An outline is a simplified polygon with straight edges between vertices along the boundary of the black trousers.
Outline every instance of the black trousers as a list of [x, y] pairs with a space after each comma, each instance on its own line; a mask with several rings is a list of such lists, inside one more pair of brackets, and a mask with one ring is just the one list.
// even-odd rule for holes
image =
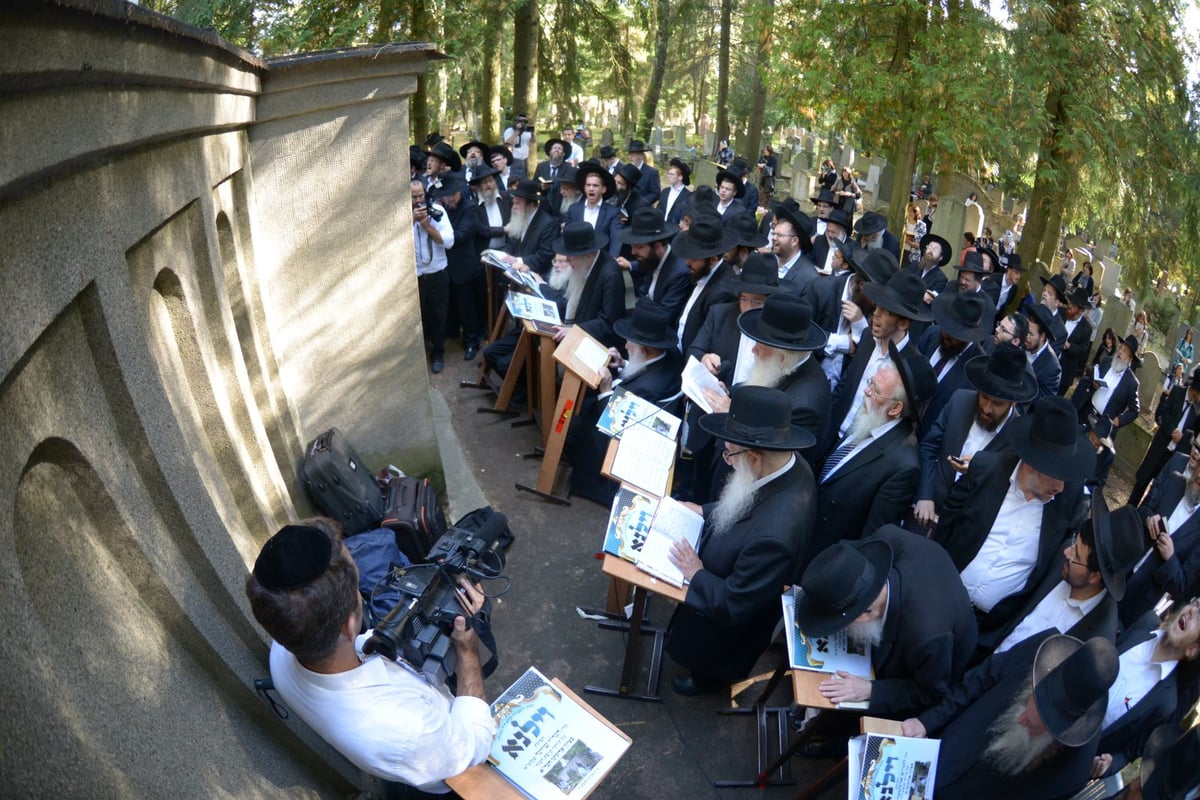
[[462, 284], [451, 283], [450, 294], [461, 330], [464, 347], [473, 344], [478, 347], [485, 335], [486, 315], [486, 276], [482, 273]]
[[443, 357], [446, 335], [446, 322], [450, 293], [450, 281], [448, 272], [443, 269], [437, 272], [418, 276], [421, 313], [425, 337], [430, 343], [430, 358]]

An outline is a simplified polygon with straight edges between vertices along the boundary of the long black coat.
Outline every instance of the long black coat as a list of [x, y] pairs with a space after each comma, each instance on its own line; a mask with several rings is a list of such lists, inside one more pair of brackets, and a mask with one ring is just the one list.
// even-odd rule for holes
[[[621, 242], [617, 238], [617, 234], [620, 229], [620, 213], [616, 207], [606, 202], [600, 204], [597, 223], [594, 227], [598, 233], [604, 233], [608, 239], [606, 248], [608, 253], [615, 257], [619, 254], [622, 246]], [[584, 221], [584, 210], [586, 206], [586, 199], [570, 206], [563, 224], [574, 222]]]
[[1060, 386], [1060, 393], [1065, 395], [1067, 386], [1077, 377], [1082, 374], [1087, 366], [1092, 337], [1092, 327], [1090, 322], [1084, 314], [1079, 320], [1075, 328], [1067, 337], [1066, 342], [1069, 346], [1065, 347], [1060, 358], [1060, 363], [1062, 370], [1062, 378]]
[[[640, 270], [638, 262], [631, 262], [631, 276], [634, 282], [635, 292], [640, 298], [646, 296], [668, 311], [670, 326], [676, 326], [692, 290], [693, 282], [691, 272], [683, 259], [668, 252], [662, 263], [657, 267], [658, 275], [655, 282], [653, 274], [647, 275]], [[653, 292], [649, 291], [651, 283], [654, 283]]]
[[[744, 678], [767, 646], [781, 614], [780, 596], [784, 586], [797, 580], [800, 553], [804, 551], [813, 529], [813, 498], [815, 491], [812, 473], [803, 459], [797, 458], [792, 468], [759, 490], [752, 508], [720, 535], [715, 535], [707, 525], [701, 537], [699, 554], [704, 566], [692, 579], [684, 603], [678, 606], [670, 622], [666, 644], [667, 654], [684, 667], [702, 676], [731, 681]], [[711, 514], [714, 505], [705, 506], [705, 517]]]
[[680, 352], [689, 352], [692, 343], [706, 319], [710, 308], [717, 304], [738, 299], [730, 284], [733, 279], [732, 270], [728, 263], [722, 261], [711, 276], [690, 310], [684, 323]]
[[[978, 392], [972, 389], [961, 389], [954, 393], [923, 438], [919, 439], [919, 452], [921, 464], [921, 474], [916, 496], [918, 500], [933, 500], [936, 508], [940, 509], [950, 488], [954, 485], [956, 472], [946, 458], [950, 455], [960, 455], [976, 415]], [[995, 452], [1002, 449], [1007, 441], [1002, 429], [983, 450]]]
[[519, 241], [509, 238], [507, 252], [511, 255], [520, 257], [525, 265], [545, 278], [549, 273], [554, 257], [553, 244], [559, 233], [558, 221], [539, 207], [533, 218], [528, 224], [524, 237]]
[[1035, 359], [1031, 365], [1038, 384], [1038, 393], [1030, 405], [1030, 408], [1034, 407], [1039, 399], [1043, 397], [1056, 395], [1063, 376], [1061, 366], [1052, 346], [1047, 346]]
[[[1170, 560], [1164, 562], [1156, 549], [1150, 548], [1149, 558], [1128, 578], [1125, 595], [1119, 605], [1121, 622], [1128, 625], [1152, 609], [1163, 593], [1170, 593], [1175, 600], [1181, 599], [1189, 584], [1200, 575], [1200, 514], [1193, 513], [1179, 529], [1169, 531], [1176, 549]], [[1180, 474], [1160, 474], [1138, 511], [1143, 521], [1158, 513], [1165, 520], [1172, 514], [1184, 494], [1186, 482]]]
[[[1117, 419], [1118, 424], [1111, 433], [1114, 441], [1120, 429], [1135, 421], [1140, 411], [1139, 382], [1131, 367], [1126, 369], [1121, 376], [1115, 389], [1111, 392], [1103, 411], [1105, 417]], [[1071, 401], [1079, 414], [1081, 422], [1086, 420], [1087, 415], [1093, 410], [1091, 401], [1095, 391], [1092, 380], [1087, 376], [1079, 382], [1071, 397]], [[1064, 370], [1063, 381], [1070, 380]]]
[[691, 206], [692, 193], [686, 186], [681, 192], [668, 213], [667, 209], [670, 193], [670, 186], [663, 187], [659, 195], [657, 208], [664, 213], [666, 222], [678, 224], [686, 211]]
[[1145, 489], [1166, 464], [1172, 453], [1189, 453], [1194, 436], [1200, 427], [1200, 414], [1193, 412], [1189, 414], [1188, 420], [1181, 431], [1181, 438], [1172, 452], [1167, 449], [1170, 444], [1173, 431], [1178, 424], [1184, 411], [1187, 399], [1187, 388], [1181, 385], [1172, 388], [1165, 401], [1161, 402], [1155, 412], [1155, 420], [1158, 427], [1146, 452], [1136, 472], [1135, 483], [1131, 496], [1140, 501]]
[[[969, 343], [953, 364], [944, 370], [934, 393], [930, 398], [922, 414], [921, 422], [917, 431], [918, 440], [923, 439], [953, 395], [959, 390], [971, 388], [965, 374], [965, 364], [972, 358], [983, 353], [976, 343]], [[926, 329], [918, 343], [918, 350], [928, 359], [937, 351], [941, 343], [940, 338], [941, 328], [935, 324]]]

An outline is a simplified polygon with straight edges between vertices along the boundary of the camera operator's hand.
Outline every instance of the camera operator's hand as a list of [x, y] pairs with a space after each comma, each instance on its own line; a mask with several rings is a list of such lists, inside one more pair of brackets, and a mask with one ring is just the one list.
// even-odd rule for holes
[[[455, 671], [457, 678], [456, 695], [477, 697], [485, 700], [482, 670], [479, 652], [479, 641], [474, 631], [468, 627], [465, 616], [457, 616], [454, 621], [454, 629], [451, 638], [457, 657], [457, 666]], [[460, 605], [469, 616], [473, 616], [482, 608], [485, 598], [480, 587], [460, 577], [457, 598]]]

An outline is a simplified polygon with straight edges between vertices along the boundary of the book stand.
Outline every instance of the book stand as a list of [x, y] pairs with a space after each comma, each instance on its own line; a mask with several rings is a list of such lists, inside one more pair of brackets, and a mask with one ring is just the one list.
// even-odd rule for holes
[[[672, 586], [639, 569], [630, 561], [605, 553], [601, 570], [618, 583], [623, 582], [634, 585], [632, 616], [626, 621], [623, 613], [605, 613], [607, 619], [598, 623], [600, 628], [620, 631], [626, 634], [626, 645], [619, 685], [616, 689], [592, 685], [585, 686], [586, 692], [621, 698], [655, 702], [661, 702], [663, 697], [658, 693], [665, 628], [645, 625], [645, 611], [650, 593], [658, 594], [680, 603], [684, 601], [688, 589]], [[636, 693], [634, 686], [639, 664], [639, 644], [642, 635], [652, 636], [651, 656], [645, 691]]]

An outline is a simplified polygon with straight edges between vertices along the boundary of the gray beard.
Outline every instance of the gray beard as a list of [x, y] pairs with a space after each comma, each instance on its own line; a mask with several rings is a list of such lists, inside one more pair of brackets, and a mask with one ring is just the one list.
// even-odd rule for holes
[[569, 268], [561, 269], [553, 267], [549, 276], [548, 281], [552, 289], [561, 292], [565, 292], [569, 284], [572, 270]]
[[991, 726], [988, 731], [990, 735], [989, 743], [982, 755], [982, 760], [989, 763], [1000, 772], [1007, 775], [1016, 775], [1027, 771], [1047, 758], [1057, 751], [1056, 742], [1048, 731], [1033, 737], [1017, 720], [1026, 707], [1028, 697], [1032, 690], [1031, 680], [1024, 691], [1020, 692], [1010, 706]]
[[882, 639], [884, 621], [880, 619], [851, 623], [847, 628], [847, 635], [851, 643], [861, 648], [865, 646], [878, 647]]
[[779, 351], [764, 359], [755, 358], [746, 382], [749, 385], [774, 388], [797, 367], [806, 354], [802, 352]]
[[487, 206], [497, 202], [499, 194], [498, 188], [494, 187], [489, 190], [480, 189], [479, 192], [480, 204]]
[[560, 216], [565, 219], [569, 208], [577, 202], [581, 196], [577, 196], [570, 198], [564, 196], [560, 203]]
[[882, 408], [874, 408], [869, 405], [865, 397], [863, 403], [855, 417], [847, 434], [851, 438], [856, 442], [862, 441], [871, 431], [888, 421], [886, 405]]
[[646, 369], [648, 362], [643, 353], [639, 353], [636, 357], [631, 351], [630, 356], [626, 361], [625, 365], [620, 371], [620, 376], [622, 380], [626, 381], [631, 379], [642, 373]]
[[509, 236], [518, 241], [523, 241], [526, 232], [529, 224], [536, 210], [532, 211], [523, 210], [519, 211], [514, 207], [511, 212], [509, 227]]
[[566, 321], [573, 321], [575, 317], [584, 288], [586, 281], [587, 273], [578, 271], [572, 268], [568, 271], [569, 279], [567, 291]]
[[882, 249], [883, 245], [883, 239], [881, 235], [861, 245], [865, 250], [869, 251]]
[[707, 522], [712, 528], [714, 537], [724, 533], [752, 507], [756, 491], [751, 487], [757, 479], [748, 467], [742, 466], [742, 462], [738, 460], [724, 486], [717, 504], [709, 515]]

